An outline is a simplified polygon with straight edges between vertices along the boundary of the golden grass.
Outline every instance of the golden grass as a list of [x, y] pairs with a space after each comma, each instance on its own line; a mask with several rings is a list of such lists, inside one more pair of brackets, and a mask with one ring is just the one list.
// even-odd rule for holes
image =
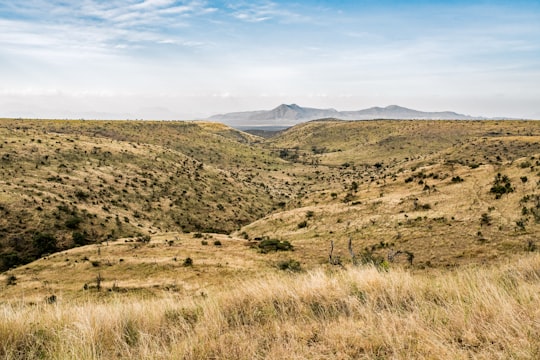
[[[536, 163], [529, 158], [538, 159], [538, 152], [510, 163], [486, 164], [473, 168], [459, 164], [436, 163], [402, 171], [384, 180], [379, 175], [378, 180], [361, 184], [356, 192], [349, 190], [350, 182], [358, 179], [358, 175], [344, 175], [340, 178], [346, 184], [335, 182], [332, 187], [324, 188], [311, 187], [301, 200], [302, 204], [267, 216], [243, 227], [237, 234], [245, 232], [252, 238], [266, 236], [290, 241], [298, 249], [296, 257], [304, 262], [317, 260], [323, 263], [327, 257], [330, 240], [334, 240], [336, 253], [348, 259], [347, 240], [352, 239], [355, 252], [359, 253], [376, 245], [375, 254], [385, 258], [389, 250], [409, 251], [415, 253], [414, 264], [419, 267], [452, 266], [474, 262], [498, 261], [510, 253], [523, 253], [529, 241], [537, 241], [535, 236], [540, 230], [540, 223], [528, 215], [522, 215], [524, 205], [530, 208], [531, 203], [525, 204], [521, 199], [540, 193], [540, 174], [537, 166], [522, 167], [522, 162]], [[490, 191], [495, 176], [499, 172], [508, 176], [515, 191], [498, 199]], [[482, 214], [487, 214], [491, 220], [489, 225], [481, 223]], [[523, 228], [517, 227], [517, 222], [528, 217]], [[353, 195], [353, 201], [344, 201], [348, 195]], [[452, 182], [458, 176], [463, 182]], [[330, 198], [332, 191], [337, 195], [335, 199]], [[306, 227], [297, 225], [306, 220]], [[527, 182], [523, 183], [521, 179], [527, 177]], [[407, 178], [415, 180], [406, 183]]]
[[397, 269], [382, 273], [373, 267], [350, 268], [342, 271], [320, 269], [300, 275], [272, 274], [261, 279], [240, 281], [202, 296], [126, 299], [120, 295], [101, 300], [94, 298], [65, 301], [61, 298], [54, 304], [39, 303], [32, 305], [16, 302], [0, 304], [0, 356], [5, 359], [35, 359], [39, 358], [78, 359], [146, 358], [157, 359], [383, 359], [538, 359], [540, 351], [540, 254], [510, 260], [506, 265], [495, 267], [475, 266], [448, 272], [412, 273]]
[[[211, 122], [0, 121], [0, 153], [0, 250], [7, 254], [17, 250], [23, 255], [35, 231], [54, 231], [61, 245], [69, 245], [73, 231], [88, 231], [93, 242], [140, 232], [153, 234], [150, 244], [122, 240], [102, 245], [87, 245], [43, 258], [0, 274], [0, 358], [109, 359], [113, 358], [190, 359], [348, 359], [365, 358], [534, 359], [540, 357], [540, 256], [535, 250], [539, 228], [537, 195], [540, 191], [540, 122], [426, 122], [422, 121], [314, 122], [296, 127], [269, 142]], [[391, 271], [380, 272], [374, 267], [351, 267], [346, 242], [351, 237], [356, 255], [369, 251], [381, 261], [391, 249], [414, 252], [414, 265], [383, 262]], [[263, 236], [292, 242], [296, 251], [262, 254], [246, 245]], [[509, 176], [515, 191], [496, 201], [490, 189], [496, 172]], [[278, 261], [299, 261], [306, 273], [292, 274], [277, 271]], [[330, 239], [347, 270], [327, 266]], [[198, 229], [238, 230], [230, 235], [204, 234], [202, 239], [181, 230]], [[299, 147], [297, 160], [279, 158], [279, 149]], [[78, 229], [66, 227], [72, 211], [83, 220]], [[103, 277], [101, 292], [95, 289], [97, 275]], [[53, 305], [44, 300], [52, 293], [58, 297]], [[490, 225], [480, 222], [484, 213], [489, 215]], [[193, 258], [193, 266], [183, 266], [187, 257]], [[16, 285], [7, 285], [10, 276], [15, 276]], [[88, 196], [76, 196], [79, 189]]]

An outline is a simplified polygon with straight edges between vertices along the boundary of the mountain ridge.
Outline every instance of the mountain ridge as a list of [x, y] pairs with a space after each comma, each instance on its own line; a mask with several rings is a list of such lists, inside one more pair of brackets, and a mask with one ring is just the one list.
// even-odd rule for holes
[[407, 108], [396, 105], [391, 105], [384, 107], [371, 107], [366, 109], [349, 111], [339, 111], [333, 108], [323, 109], [304, 107], [294, 104], [282, 104], [271, 110], [263, 110], [236, 112], [213, 115], [208, 120], [223, 122], [229, 125], [236, 126], [244, 126], [248, 125], [259, 126], [274, 126], [278, 125], [291, 126], [303, 122], [326, 118], [330, 118], [342, 120], [364, 120], [387, 119], [420, 120], [481, 120], [487, 118], [460, 114], [452, 111], [426, 112]]

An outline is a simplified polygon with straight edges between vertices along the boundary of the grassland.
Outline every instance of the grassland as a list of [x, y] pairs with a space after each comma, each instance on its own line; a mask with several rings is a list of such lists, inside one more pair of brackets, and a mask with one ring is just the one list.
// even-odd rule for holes
[[197, 296], [168, 295], [157, 298], [141, 296], [135, 301], [117, 293], [100, 299], [93, 296], [53, 304], [13, 302], [0, 304], [0, 355], [6, 359], [71, 358], [88, 359], [140, 358], [163, 359], [379, 359], [383, 358], [402, 359], [536, 359], [540, 354], [540, 313], [538, 308], [540, 289], [540, 258], [537, 253], [496, 267], [466, 267], [457, 271], [415, 274], [397, 269], [384, 273], [373, 267], [326, 270], [321, 269], [301, 275], [269, 274], [256, 280], [239, 280], [233, 287], [229, 285]]
[[[3, 120], [0, 129], [1, 139], [0, 180], [0, 269], [6, 269], [14, 265], [27, 262], [41, 255], [70, 247], [130, 236], [154, 234], [169, 231], [199, 231], [228, 233], [268, 213], [287, 196], [287, 189], [281, 189], [276, 193], [276, 187], [268, 186], [251, 172], [263, 167], [278, 166], [284, 161], [272, 158], [262, 150], [253, 150], [250, 136], [216, 124], [202, 123], [148, 123], [65, 121], [29, 121]], [[38, 246], [43, 234], [54, 238], [52, 246]], [[139, 141], [144, 136], [147, 142]], [[240, 164], [248, 166], [246, 171]]]
[[[540, 230], [540, 121], [316, 121], [299, 125], [267, 140], [217, 124], [204, 122], [40, 121], [0, 119], [0, 265], [4, 271], [0, 276], [0, 355], [6, 358], [250, 358], [507, 358], [534, 359], [540, 356], [538, 298], [540, 267], [538, 234]], [[267, 244], [280, 244], [282, 251], [268, 251]]]

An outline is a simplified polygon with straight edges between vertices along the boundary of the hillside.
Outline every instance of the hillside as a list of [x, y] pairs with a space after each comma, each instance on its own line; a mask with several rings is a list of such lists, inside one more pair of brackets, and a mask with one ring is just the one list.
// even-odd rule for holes
[[266, 143], [284, 158], [311, 168], [313, 183], [306, 185], [283, 213], [275, 213], [244, 227], [241, 231], [251, 237], [271, 236], [289, 241], [309, 254], [302, 257], [303, 262], [316, 257], [323, 263], [327, 257], [330, 240], [334, 241], [336, 253], [350, 261], [348, 242], [350, 238], [358, 256], [381, 261], [393, 252], [414, 254], [414, 263], [416, 267], [451, 266], [472, 262], [496, 261], [511, 253], [522, 253], [528, 248], [536, 248], [536, 235], [540, 230], [540, 190], [540, 122], [498, 122], [394, 121], [362, 122], [318, 121], [295, 126]]
[[270, 212], [283, 196], [257, 180], [257, 176], [238, 166], [248, 165], [254, 169], [280, 165], [281, 159], [277, 161], [264, 152], [253, 148], [254, 137], [218, 124], [202, 123], [161, 123], [62, 121], [24, 121], [2, 120], [0, 124], [0, 166], [1, 175], [0, 210], [0, 270], [23, 263], [45, 254], [73, 246], [136, 235], [141, 236], [167, 231], [188, 231], [229, 232]]
[[[336, 250], [345, 256], [349, 238], [362, 256], [381, 260], [389, 250], [415, 254], [414, 266], [445, 266], [496, 259], [507, 253], [518, 253], [536, 245], [534, 235], [538, 228], [538, 191], [540, 151], [540, 123], [531, 121], [317, 121], [301, 124], [266, 140], [214, 123], [196, 122], [46, 121], [2, 120], [2, 173], [0, 250], [3, 270], [45, 254], [78, 245], [122, 238], [176, 232], [234, 233], [236, 237], [249, 239], [276, 238], [290, 241], [300, 248], [296, 257], [311, 266], [326, 260], [330, 239], [335, 241]], [[498, 200], [492, 191], [499, 173], [513, 192], [503, 193]]]
[[315, 121], [298, 125], [267, 139], [245, 134], [220, 124], [203, 122], [116, 122], [0, 120], [0, 253], [3, 271], [0, 275], [0, 357], [8, 359], [66, 358], [102, 359], [117, 358], [283, 358], [295, 353], [298, 358], [433, 358], [536, 358], [540, 352], [538, 314], [540, 206], [540, 121]]

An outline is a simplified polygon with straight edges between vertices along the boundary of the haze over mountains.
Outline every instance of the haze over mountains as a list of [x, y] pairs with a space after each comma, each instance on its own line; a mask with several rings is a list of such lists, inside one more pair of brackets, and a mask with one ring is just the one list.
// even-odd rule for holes
[[333, 108], [325, 109], [302, 107], [296, 104], [282, 104], [271, 110], [236, 112], [211, 116], [209, 120], [222, 122], [232, 126], [291, 126], [302, 122], [326, 118], [331, 118], [345, 120], [400, 119], [439, 120], [480, 120], [486, 118], [465, 115], [450, 111], [436, 112], [425, 112], [406, 108], [395, 105], [391, 105], [386, 107], [373, 107], [366, 109], [354, 111], [339, 111]]

